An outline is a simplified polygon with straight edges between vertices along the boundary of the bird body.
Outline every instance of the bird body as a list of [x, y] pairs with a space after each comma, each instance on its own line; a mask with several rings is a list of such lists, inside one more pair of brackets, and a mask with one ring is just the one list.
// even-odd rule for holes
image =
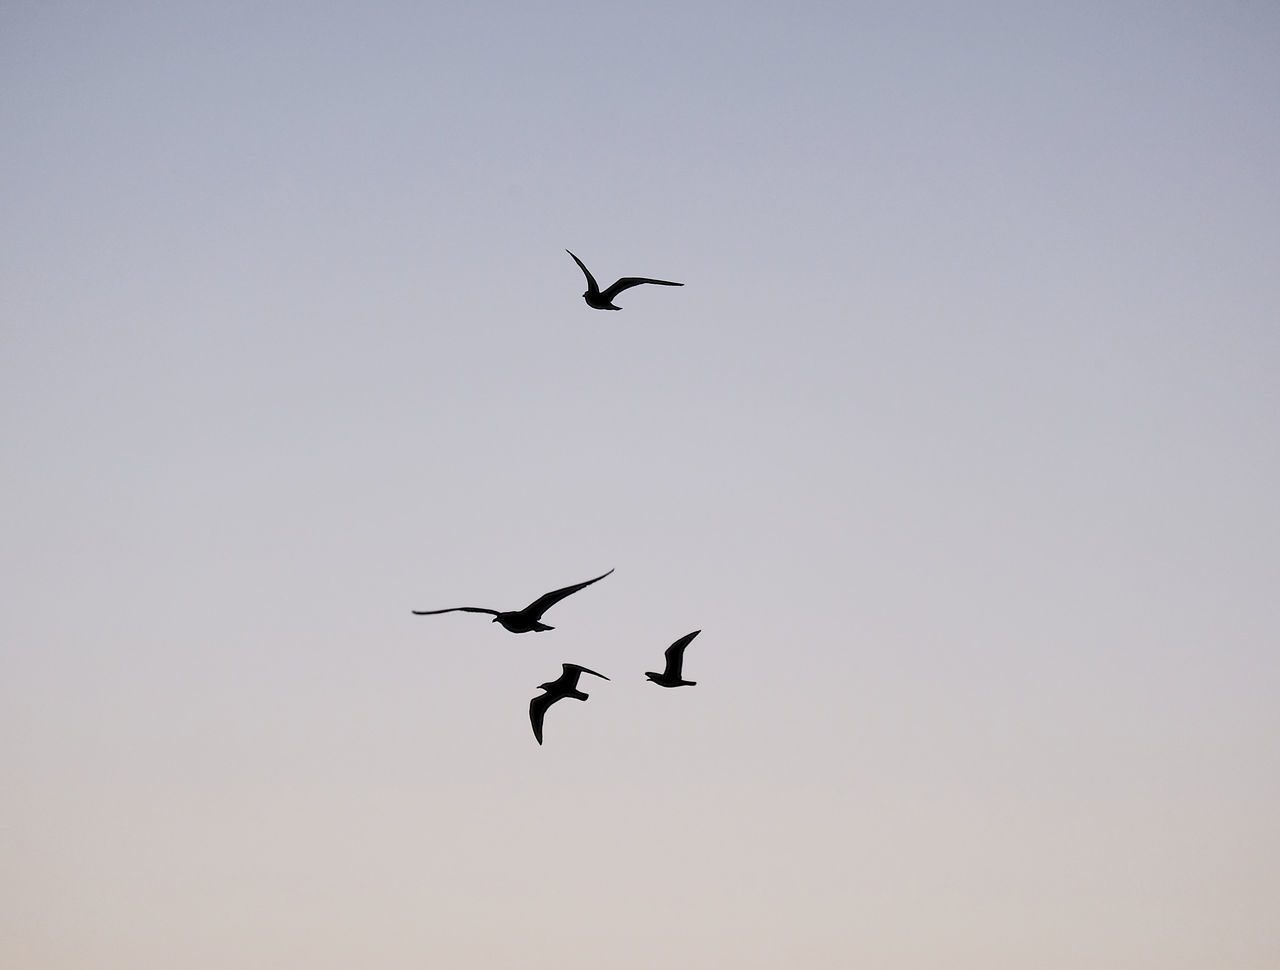
[[588, 673], [606, 680], [611, 679], [604, 675], [577, 664], [563, 663], [561, 676], [555, 680], [538, 685], [544, 693], [531, 699], [529, 707], [530, 720], [535, 738], [540, 745], [543, 743], [543, 721], [546, 711], [553, 703], [566, 697], [584, 701], [590, 696], [577, 686], [581, 673]]
[[565, 250], [571, 256], [585, 275], [588, 288], [583, 294], [584, 301], [592, 308], [604, 310], [618, 310], [622, 308], [613, 304], [613, 300], [618, 294], [629, 288], [646, 283], [667, 286], [683, 286], [683, 283], [648, 278], [628, 277], [621, 278], [602, 291], [599, 287], [595, 279], [582, 261], [570, 251]]
[[511, 633], [540, 632], [555, 628], [540, 621], [542, 614], [562, 599], [610, 575], [615, 570], [611, 570], [593, 579], [550, 592], [543, 595], [521, 610], [503, 611], [477, 607], [459, 607], [436, 610], [412, 611], [415, 615], [431, 615], [456, 611], [491, 614], [493, 618], [490, 622], [497, 622]]
[[682, 671], [684, 651], [688, 644], [702, 631], [698, 630], [686, 635], [674, 642], [664, 651], [665, 667], [663, 672], [646, 672], [647, 679], [663, 687], [696, 686], [696, 682], [683, 679]]

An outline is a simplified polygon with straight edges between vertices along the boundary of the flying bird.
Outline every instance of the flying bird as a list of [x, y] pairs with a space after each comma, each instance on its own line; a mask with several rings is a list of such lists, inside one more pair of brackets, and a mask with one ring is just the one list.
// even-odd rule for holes
[[683, 283], [647, 278], [629, 277], [621, 278], [602, 291], [591, 273], [579, 258], [570, 251], [566, 250], [580, 268], [586, 277], [588, 288], [583, 294], [584, 301], [592, 308], [604, 310], [621, 310], [612, 301], [619, 294], [629, 288], [643, 284], [654, 284], [668, 286], [683, 286]]
[[610, 575], [615, 570], [611, 570], [593, 579], [550, 592], [543, 595], [521, 610], [503, 611], [477, 607], [462, 607], [423, 611], [413, 610], [414, 615], [431, 615], [456, 611], [493, 614], [493, 622], [499, 623], [511, 633], [540, 632], [555, 628], [540, 621], [543, 613], [562, 599]]
[[663, 687], [693, 686], [696, 682], [683, 679], [682, 671], [684, 650], [688, 645], [701, 631], [699, 629], [682, 637], [669, 646], [664, 652], [665, 662], [665, 670], [661, 673], [650, 671], [646, 673], [647, 679]]
[[577, 664], [563, 663], [561, 676], [555, 680], [544, 683], [538, 686], [544, 693], [531, 699], [529, 707], [529, 715], [535, 737], [540, 746], [543, 742], [543, 720], [547, 709], [558, 700], [568, 697], [584, 701], [588, 699], [589, 695], [577, 687], [579, 676], [584, 672], [607, 680], [611, 678]]

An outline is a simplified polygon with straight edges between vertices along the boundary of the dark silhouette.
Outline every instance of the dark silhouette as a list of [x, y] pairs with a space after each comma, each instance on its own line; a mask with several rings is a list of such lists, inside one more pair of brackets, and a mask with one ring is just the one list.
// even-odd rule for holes
[[584, 301], [592, 308], [604, 310], [621, 310], [612, 301], [620, 293], [627, 289], [642, 284], [653, 284], [669, 286], [683, 286], [683, 283], [646, 278], [637, 278], [629, 277], [619, 279], [603, 291], [600, 290], [596, 281], [590, 272], [580, 259], [570, 251], [566, 250], [576, 262], [586, 277], [588, 288], [583, 294]]
[[584, 701], [590, 696], [576, 687], [581, 673], [588, 673], [606, 680], [611, 678], [579, 665], [563, 662], [561, 676], [555, 680], [539, 685], [539, 689], [546, 692], [531, 699], [529, 707], [529, 715], [535, 737], [540, 746], [543, 742], [543, 720], [547, 709], [558, 700], [568, 697]]
[[615, 570], [611, 570], [593, 579], [547, 593], [540, 597], [523, 609], [503, 612], [491, 609], [475, 607], [462, 607], [424, 611], [411, 611], [416, 615], [431, 615], [456, 611], [492, 614], [494, 618], [491, 622], [498, 622], [511, 633], [540, 632], [555, 628], [541, 622], [542, 614], [552, 606], [564, 598], [610, 575]]
[[652, 672], [646, 672], [647, 679], [663, 687], [693, 686], [696, 682], [684, 680], [682, 674], [683, 656], [685, 648], [700, 632], [699, 630], [683, 636], [668, 647], [664, 652], [665, 662], [665, 669], [662, 673]]

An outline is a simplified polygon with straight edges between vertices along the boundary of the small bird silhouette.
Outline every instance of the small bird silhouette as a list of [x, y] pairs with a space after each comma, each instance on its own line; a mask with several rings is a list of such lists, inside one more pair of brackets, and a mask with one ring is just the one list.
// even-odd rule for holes
[[540, 597], [523, 609], [503, 612], [487, 608], [471, 607], [462, 607], [423, 611], [413, 610], [414, 615], [431, 615], [456, 611], [492, 614], [494, 618], [491, 622], [498, 622], [511, 633], [540, 632], [555, 628], [540, 621], [543, 613], [562, 599], [610, 575], [615, 570], [611, 570], [593, 579], [547, 593]]
[[663, 687], [693, 686], [696, 682], [683, 679], [682, 670], [684, 649], [702, 631], [698, 630], [688, 634], [682, 637], [669, 646], [664, 652], [665, 662], [665, 669], [662, 673], [652, 672], [646, 672], [647, 679]]
[[581, 269], [587, 280], [588, 289], [583, 294], [584, 301], [592, 308], [604, 310], [621, 310], [612, 301], [620, 293], [629, 288], [643, 284], [654, 284], [668, 286], [683, 286], [683, 283], [655, 279], [628, 277], [619, 279], [602, 292], [591, 273], [579, 258], [570, 251], [566, 250]]
[[568, 697], [584, 701], [590, 696], [576, 687], [581, 673], [588, 673], [606, 680], [611, 678], [577, 664], [563, 663], [561, 676], [555, 680], [544, 683], [538, 686], [544, 693], [531, 699], [529, 707], [530, 720], [536, 740], [541, 745], [543, 741], [543, 720], [547, 709], [558, 700]]

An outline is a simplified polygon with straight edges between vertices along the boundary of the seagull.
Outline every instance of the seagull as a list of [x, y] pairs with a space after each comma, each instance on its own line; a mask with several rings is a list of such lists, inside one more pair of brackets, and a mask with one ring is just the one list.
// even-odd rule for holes
[[621, 310], [612, 301], [620, 293], [627, 289], [642, 284], [653, 284], [669, 286], [683, 286], [683, 283], [646, 278], [627, 277], [619, 279], [604, 290], [600, 290], [596, 281], [588, 269], [576, 255], [566, 249], [585, 275], [589, 289], [583, 294], [584, 301], [592, 308], [604, 310]]
[[664, 651], [665, 663], [665, 669], [662, 673], [652, 672], [646, 672], [647, 679], [663, 687], [693, 686], [696, 682], [684, 680], [682, 675], [683, 655], [685, 647], [702, 631], [698, 630], [681, 637]]
[[606, 676], [582, 666], [570, 663], [563, 663], [560, 678], [539, 685], [539, 689], [546, 692], [531, 699], [529, 707], [530, 720], [537, 743], [542, 744], [543, 720], [547, 709], [554, 703], [562, 698], [569, 697], [584, 701], [590, 696], [576, 687], [580, 674], [586, 673], [609, 680]]
[[473, 607], [462, 607], [424, 611], [411, 611], [416, 615], [431, 615], [456, 611], [492, 614], [494, 619], [490, 622], [498, 622], [511, 633], [540, 632], [555, 628], [541, 622], [542, 614], [552, 606], [564, 598], [610, 575], [615, 569], [609, 571], [593, 579], [547, 593], [540, 597], [523, 609], [503, 612], [487, 608]]

